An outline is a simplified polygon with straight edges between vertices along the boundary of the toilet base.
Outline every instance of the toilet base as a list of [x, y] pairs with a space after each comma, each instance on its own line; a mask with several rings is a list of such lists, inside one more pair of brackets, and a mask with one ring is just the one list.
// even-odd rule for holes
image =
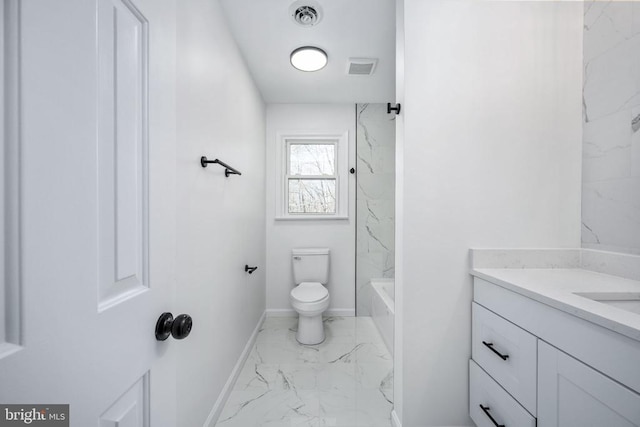
[[296, 335], [296, 339], [300, 344], [309, 345], [321, 344], [325, 339], [324, 326], [323, 324], [322, 313], [314, 316], [307, 316], [299, 315], [298, 328]]

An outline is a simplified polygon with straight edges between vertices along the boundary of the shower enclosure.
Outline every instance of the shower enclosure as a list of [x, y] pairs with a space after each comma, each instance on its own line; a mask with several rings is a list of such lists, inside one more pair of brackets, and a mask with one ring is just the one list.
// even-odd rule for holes
[[[356, 104], [356, 122], [357, 181], [356, 202], [357, 207], [356, 222], [356, 316], [367, 316], [376, 315], [372, 311], [372, 306], [378, 306], [375, 288], [371, 286], [372, 279], [377, 282], [385, 281], [392, 285], [395, 271], [394, 259], [395, 255], [394, 239], [395, 211], [395, 113], [387, 113], [387, 104]], [[393, 305], [393, 290], [390, 298], [386, 298], [387, 305]]]

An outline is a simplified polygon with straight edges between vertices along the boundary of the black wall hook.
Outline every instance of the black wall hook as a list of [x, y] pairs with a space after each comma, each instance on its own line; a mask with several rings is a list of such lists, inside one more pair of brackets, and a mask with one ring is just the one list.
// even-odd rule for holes
[[247, 273], [251, 274], [256, 270], [259, 268], [257, 266], [253, 267], [251, 267], [247, 265], [245, 265], [245, 272], [249, 272]]
[[241, 174], [241, 172], [227, 164], [223, 162], [218, 159], [212, 160], [208, 160], [206, 156], [202, 156], [200, 160], [200, 163], [203, 168], [206, 168], [209, 163], [218, 164], [224, 167], [225, 169], [225, 176], [227, 177], [232, 174], [242, 175]]
[[390, 114], [391, 114], [392, 110], [393, 112], [394, 110], [396, 115], [400, 114], [401, 108], [401, 104], [394, 104], [394, 107], [390, 106], [392, 105], [391, 103], [387, 103], [387, 113]]

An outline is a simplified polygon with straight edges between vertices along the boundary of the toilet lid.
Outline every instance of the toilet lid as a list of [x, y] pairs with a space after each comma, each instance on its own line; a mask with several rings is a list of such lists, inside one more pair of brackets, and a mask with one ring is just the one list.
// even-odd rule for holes
[[297, 300], [301, 302], [313, 302], [321, 300], [327, 297], [329, 293], [327, 289], [320, 283], [316, 282], [302, 282], [291, 291], [291, 296]]

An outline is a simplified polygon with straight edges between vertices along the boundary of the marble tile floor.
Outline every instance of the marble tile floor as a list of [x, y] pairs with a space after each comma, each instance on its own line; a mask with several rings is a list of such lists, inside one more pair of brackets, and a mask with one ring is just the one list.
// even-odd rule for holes
[[393, 370], [391, 357], [370, 317], [328, 317], [324, 319], [326, 340], [319, 345], [305, 346], [296, 342], [297, 318], [270, 317], [266, 319], [258, 335], [254, 346], [221, 413], [216, 426], [223, 427], [317, 427], [324, 426], [347, 427], [391, 427], [390, 415], [392, 408]]

